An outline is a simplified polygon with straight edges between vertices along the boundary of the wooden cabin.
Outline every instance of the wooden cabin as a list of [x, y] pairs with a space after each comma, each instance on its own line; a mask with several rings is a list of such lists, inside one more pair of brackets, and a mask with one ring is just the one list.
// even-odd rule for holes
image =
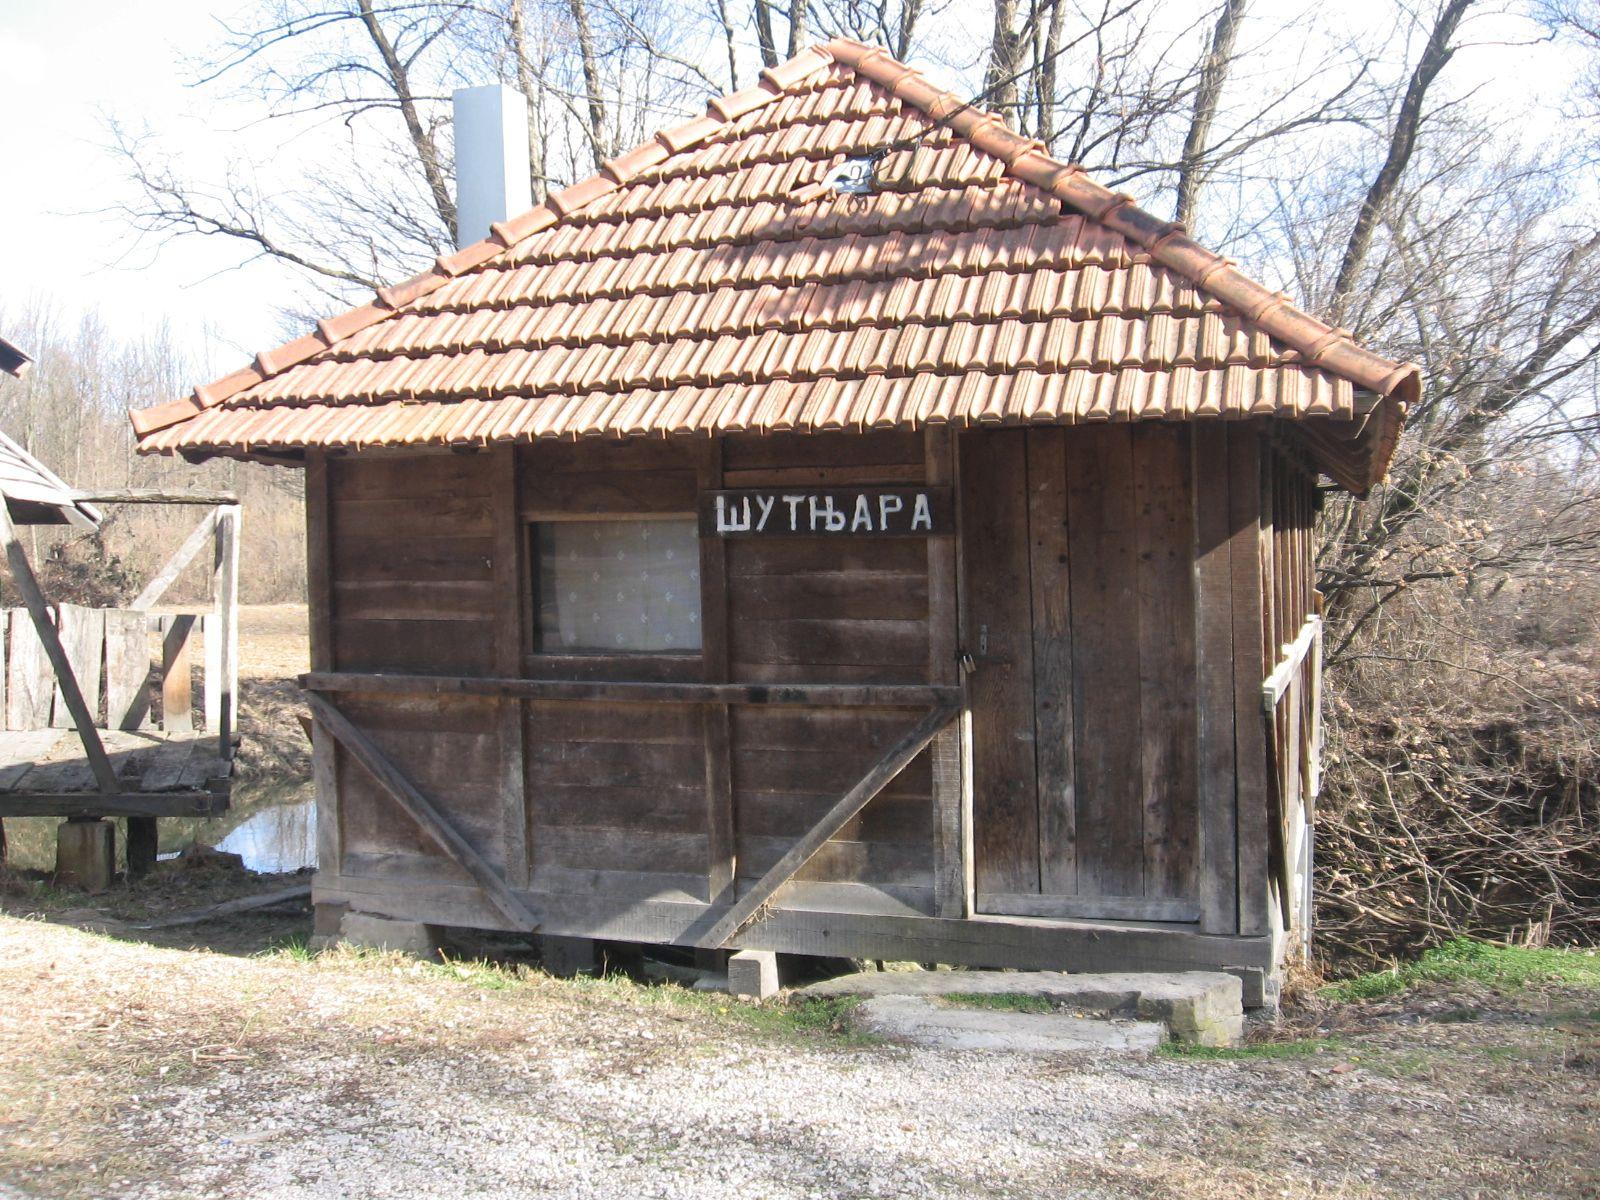
[[628, 941], [1032, 969], [1234, 969], [1259, 1003], [1306, 917], [1310, 811], [1316, 788], [1319, 632], [1310, 535], [1324, 480], [1360, 494], [1383, 475], [1419, 374], [1366, 351], [1161, 221], [869, 46], [837, 40], [801, 55], [417, 276], [188, 398], [134, 415], [145, 452], [242, 456], [306, 469], [320, 904], [416, 921]]

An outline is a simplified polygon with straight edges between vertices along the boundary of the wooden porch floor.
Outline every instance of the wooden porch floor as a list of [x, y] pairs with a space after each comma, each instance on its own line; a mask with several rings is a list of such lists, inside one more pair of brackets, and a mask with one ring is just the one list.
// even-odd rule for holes
[[164, 734], [160, 731], [99, 731], [107, 754], [122, 787], [116, 797], [106, 797], [97, 791], [93, 773], [76, 732], [72, 728], [0, 732], [0, 816], [69, 814], [89, 810], [105, 800], [105, 816], [134, 811], [151, 815], [204, 815], [226, 809], [231, 763], [219, 756], [217, 736], [205, 733]]

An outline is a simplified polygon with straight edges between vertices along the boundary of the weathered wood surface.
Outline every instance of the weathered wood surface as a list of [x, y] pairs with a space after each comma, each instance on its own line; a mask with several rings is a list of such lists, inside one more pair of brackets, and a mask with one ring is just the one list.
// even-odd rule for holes
[[1039, 888], [1041, 894], [1072, 895], [1078, 890], [1076, 743], [1073, 688], [1072, 606], [1067, 495], [1067, 429], [1029, 431], [1027, 477], [1032, 600], [1035, 748], [1039, 820]]
[[189, 791], [160, 793], [78, 791], [61, 793], [28, 792], [0, 795], [0, 818], [31, 816], [58, 817], [127, 817], [131, 819], [169, 817], [195, 818], [219, 815], [228, 809], [228, 797], [219, 793]]
[[320, 728], [326, 729], [424, 832], [458, 866], [463, 869], [482, 890], [489, 901], [517, 928], [532, 932], [540, 923], [520, 898], [438, 810], [342, 711], [314, 692], [307, 697]]
[[[89, 712], [97, 714], [101, 686], [103, 653], [105, 641], [105, 616], [103, 610], [71, 604], [55, 605], [57, 626], [63, 647]], [[59, 685], [54, 693], [51, 724], [59, 728], [70, 728], [74, 722]]]
[[495, 454], [441, 454], [325, 460], [307, 486], [317, 491], [315, 505], [308, 499], [308, 546], [321, 561], [308, 561], [313, 599], [313, 642], [326, 638], [331, 666], [350, 671], [412, 671], [490, 676], [502, 660], [497, 633], [500, 605], [515, 596], [500, 586], [516, 571], [513, 547], [495, 521], [496, 496], [505, 505], [503, 474], [511, 458], [505, 450]]
[[100, 790], [109, 794], [117, 790], [116, 777], [103, 749], [93, 716], [80, 690], [70, 662], [52, 622], [50, 613], [4, 504], [0, 502], [0, 541], [4, 542], [7, 560], [14, 586], [23, 597], [32, 623], [44, 647], [47, 656]]
[[813, 683], [756, 684], [665, 683], [624, 681], [535, 679], [391, 673], [313, 671], [300, 678], [302, 686], [313, 691], [449, 696], [454, 695], [516, 696], [531, 699], [617, 703], [707, 703], [873, 707], [915, 707], [959, 701], [959, 689], [921, 685], [896, 685]]
[[1014, 430], [961, 438], [962, 528], [966, 556], [963, 649], [976, 665], [967, 682], [973, 729], [975, 887], [978, 892], [1037, 892], [1039, 888], [1039, 825], [1036, 783], [1033, 662], [1028, 539], [1027, 432]]
[[107, 728], [118, 730], [137, 730], [152, 725], [150, 680], [152, 661], [148, 620], [142, 612], [106, 609], [104, 616], [106, 672]]
[[1143, 822], [1144, 896], [1148, 899], [1185, 899], [1183, 911], [1198, 911], [1187, 899], [1194, 897], [1198, 883], [1197, 732], [1196, 698], [1193, 492], [1189, 469], [1188, 430], [1173, 424], [1155, 424], [1141, 430], [1133, 445], [1140, 726], [1140, 784]]
[[1232, 933], [1238, 929], [1238, 910], [1235, 781], [1233, 606], [1227, 441], [1227, 429], [1219, 424], [1197, 424], [1191, 433], [1192, 479], [1222, 481], [1219, 485], [1197, 487], [1195, 495], [1195, 534], [1196, 769], [1198, 829], [1198, 895], [1203, 929], [1209, 933]]
[[6, 727], [11, 730], [35, 730], [50, 726], [53, 692], [49, 660], [27, 608], [10, 610], [9, 631], [6, 659]]
[[185, 733], [193, 731], [191, 659], [191, 648], [196, 619], [193, 614], [175, 614], [160, 618], [162, 653], [161, 663], [162, 727], [170, 733]]
[[713, 947], [722, 947], [773, 895], [794, 874], [923, 750], [936, 734], [956, 716], [955, 708], [939, 707], [927, 714], [858, 781], [813, 828], [791, 846], [761, 878], [755, 886], [729, 909], [706, 934], [702, 944]]

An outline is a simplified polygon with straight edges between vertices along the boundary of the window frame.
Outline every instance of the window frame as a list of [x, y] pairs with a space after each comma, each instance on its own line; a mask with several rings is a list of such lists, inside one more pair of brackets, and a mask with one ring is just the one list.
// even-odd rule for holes
[[525, 512], [520, 515], [520, 548], [522, 556], [523, 671], [530, 678], [656, 682], [687, 682], [701, 679], [705, 652], [705, 614], [710, 600], [704, 562], [704, 538], [697, 533], [695, 541], [700, 551], [699, 591], [701, 647], [691, 650], [542, 650], [539, 645], [539, 558], [537, 526], [556, 523], [698, 521], [694, 511], [606, 511], [602, 512]]

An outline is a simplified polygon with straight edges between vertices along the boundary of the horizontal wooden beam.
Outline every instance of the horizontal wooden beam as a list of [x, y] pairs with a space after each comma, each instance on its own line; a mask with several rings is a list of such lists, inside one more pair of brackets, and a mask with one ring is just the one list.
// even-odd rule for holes
[[178, 505], [237, 505], [239, 501], [237, 496], [231, 493], [211, 493], [166, 492], [155, 489], [126, 489], [110, 491], [88, 491], [75, 494], [75, 501], [90, 503], [171, 504]]
[[6, 794], [0, 797], [0, 817], [209, 817], [225, 812], [229, 806], [229, 799], [226, 793], [185, 791], [181, 792], [133, 793], [121, 792], [108, 793], [86, 792]]
[[1263, 683], [1262, 687], [1263, 707], [1270, 712], [1286, 692], [1295, 674], [1312, 650], [1319, 636], [1322, 622], [1320, 616], [1312, 616], [1304, 624], [1293, 642], [1283, 646], [1283, 657]]
[[[992, 917], [964, 919], [788, 908], [781, 899], [771, 916], [744, 928], [732, 942], [737, 947], [818, 956], [873, 958], [1027, 970], [1119, 971], [1232, 970], [1247, 975], [1246, 1004], [1260, 1004], [1261, 977], [1274, 963], [1270, 936], [1205, 935], [1190, 926], [1158, 927], [1075, 920]], [[719, 909], [711, 905], [596, 893], [518, 892], [541, 919], [543, 933], [685, 946], [699, 944]], [[471, 885], [356, 877], [327, 871], [317, 876], [312, 897], [319, 903], [347, 903], [356, 910], [408, 920], [488, 928], [512, 928]]]
[[960, 704], [961, 689], [941, 686], [800, 683], [796, 684], [757, 684], [564, 680], [336, 672], [312, 672], [299, 677], [300, 686], [313, 693], [357, 692], [420, 695], [477, 695], [571, 701], [749, 704], [782, 704], [849, 707], [952, 707]]

